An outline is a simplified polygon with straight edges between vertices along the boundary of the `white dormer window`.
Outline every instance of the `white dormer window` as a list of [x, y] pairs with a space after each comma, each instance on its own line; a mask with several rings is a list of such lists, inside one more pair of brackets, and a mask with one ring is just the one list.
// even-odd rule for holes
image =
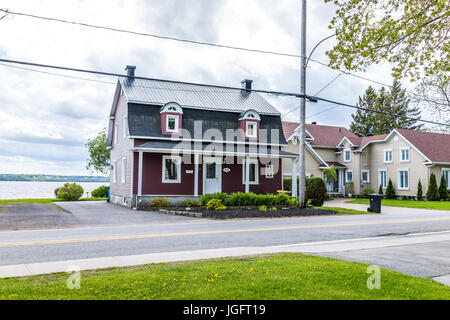
[[242, 116], [238, 119], [241, 120], [247, 119], [260, 121], [261, 120], [259, 115], [256, 111], [252, 110], [249, 110], [244, 113], [240, 115]]
[[177, 115], [167, 115], [166, 118], [166, 131], [169, 132], [178, 132], [179, 128], [179, 116]]
[[257, 129], [258, 125], [257, 122], [253, 122], [249, 121], [247, 122], [246, 123], [246, 137], [251, 138], [257, 138]]

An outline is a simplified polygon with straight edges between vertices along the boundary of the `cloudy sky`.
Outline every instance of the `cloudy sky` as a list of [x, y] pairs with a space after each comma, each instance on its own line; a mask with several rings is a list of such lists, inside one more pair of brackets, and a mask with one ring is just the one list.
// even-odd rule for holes
[[[234, 86], [240, 86], [240, 81], [245, 78], [254, 79], [254, 88], [295, 92], [299, 92], [299, 61], [295, 58], [266, 55], [162, 40], [16, 16], [0, 19], [0, 58], [122, 73], [126, 64], [137, 65], [136, 74], [140, 76]], [[116, 79], [44, 69], [33, 69], [104, 81], [98, 82], [57, 76], [15, 68], [0, 63], [0, 173], [88, 174], [85, 168], [87, 153], [84, 144], [106, 125], [113, 97]], [[300, 50], [300, 0], [150, 0], [100, 0], [31, 1], [3, 0], [0, 7], [15, 11], [155, 34], [257, 49], [298, 54]], [[324, 4], [322, 0], [310, 0], [308, 11], [308, 52], [319, 41], [332, 33], [327, 27], [335, 9], [332, 4]], [[354, 105], [370, 83], [350, 76], [341, 76], [319, 95]], [[307, 104], [308, 122], [315, 121], [321, 124], [349, 126], [352, 110], [340, 107], [322, 112], [334, 106], [327, 103]], [[307, 72], [307, 94], [314, 94], [339, 73], [312, 61]], [[392, 83], [388, 64], [371, 67], [363, 76], [386, 83]], [[282, 113], [298, 105], [296, 98], [265, 96]], [[333, 45], [333, 40], [328, 40], [315, 51], [313, 58], [328, 63], [324, 52]], [[284, 120], [297, 121], [298, 115], [293, 111]]]

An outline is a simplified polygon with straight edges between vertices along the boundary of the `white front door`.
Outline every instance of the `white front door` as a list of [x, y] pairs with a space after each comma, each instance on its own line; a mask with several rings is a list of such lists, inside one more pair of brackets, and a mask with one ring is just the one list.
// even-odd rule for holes
[[222, 188], [221, 187], [221, 172], [222, 172], [221, 168], [222, 160], [221, 158], [209, 158], [205, 157], [203, 160], [203, 194], [210, 194], [218, 192], [221, 192]]

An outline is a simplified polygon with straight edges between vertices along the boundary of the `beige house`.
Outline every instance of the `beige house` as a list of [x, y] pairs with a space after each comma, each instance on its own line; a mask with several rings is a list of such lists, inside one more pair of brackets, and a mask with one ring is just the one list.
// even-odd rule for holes
[[[358, 137], [345, 128], [338, 127], [313, 124], [306, 124], [306, 173], [309, 177], [314, 176], [323, 177], [323, 171], [332, 166], [337, 170], [337, 182], [327, 182], [328, 193], [338, 195], [361, 194], [363, 190], [370, 188], [378, 192], [379, 187], [386, 189], [389, 179], [392, 180], [397, 196], [416, 197], [419, 178], [422, 183], [424, 196], [428, 187], [430, 174], [434, 172], [439, 183], [443, 174], [446, 178], [448, 190], [450, 187], [450, 135], [400, 129], [396, 129], [387, 135], [364, 137]], [[298, 152], [298, 123], [284, 122], [283, 127], [288, 146], [283, 149], [293, 153]], [[291, 162], [285, 161], [283, 165], [283, 176], [290, 176], [292, 171]]]

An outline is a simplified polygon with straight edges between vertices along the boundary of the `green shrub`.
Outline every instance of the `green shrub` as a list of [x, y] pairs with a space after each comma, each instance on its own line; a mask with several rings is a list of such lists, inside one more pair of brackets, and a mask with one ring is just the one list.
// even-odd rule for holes
[[374, 190], [370, 188], [367, 188], [363, 190], [362, 193], [363, 197], [368, 198], [370, 194], [376, 193], [375, 192]]
[[60, 187], [57, 193], [57, 197], [64, 200], [73, 201], [77, 200], [83, 195], [84, 191], [84, 190], [81, 186], [76, 184], [77, 183], [65, 183], [63, 187]]
[[378, 194], [383, 195], [383, 189], [381, 184], [379, 187]]
[[419, 178], [419, 180], [417, 190], [417, 200], [422, 201], [423, 199], [423, 189], [422, 184], [420, 180]]
[[201, 206], [200, 202], [197, 201], [185, 200], [181, 202], [181, 206], [186, 207], [197, 207]]
[[292, 206], [294, 206], [298, 204], [297, 199], [295, 198], [290, 198], [290, 203], [288, 203]]
[[91, 192], [91, 196], [94, 198], [107, 198], [108, 196], [108, 187], [106, 186], [101, 186], [95, 189]]
[[59, 187], [55, 189], [54, 192], [56, 199], [58, 196], [58, 192], [60, 188], [61, 187]]
[[202, 196], [201, 195], [200, 202], [202, 206], [206, 206], [209, 201], [213, 199], [213, 194], [206, 194]]
[[277, 211], [277, 208], [276, 207], [272, 207], [268, 210], [273, 211]]
[[401, 200], [408, 200], [408, 196], [404, 195], [401, 197]]
[[439, 201], [440, 199], [436, 178], [434, 173], [431, 173], [430, 178], [430, 180], [428, 188], [426, 195], [428, 201]]
[[395, 188], [394, 190], [393, 184], [391, 179], [389, 179], [388, 185], [386, 189], [385, 196], [386, 199], [396, 199]]
[[168, 199], [164, 198], [165, 199], [153, 199], [152, 201], [152, 205], [158, 207], [165, 207], [169, 206], [169, 202]]
[[267, 210], [267, 206], [263, 205], [262, 205], [260, 206], [259, 206], [258, 210], [261, 212], [267, 212], [268, 208]]
[[447, 200], [449, 197], [449, 195], [447, 187], [447, 182], [444, 175], [442, 175], [440, 183], [439, 190], [440, 199], [443, 200]]
[[218, 199], [212, 199], [207, 203], [206, 208], [209, 210], [225, 210], [226, 208], [227, 207], [223, 205], [222, 200]]
[[283, 193], [280, 193], [276, 195], [275, 204], [278, 205], [290, 205], [291, 201], [290, 199], [291, 199], [287, 194]]
[[310, 201], [311, 205], [316, 206], [322, 206], [327, 197], [327, 193], [326, 186], [324, 180], [318, 177], [312, 177], [314, 178], [310, 178], [306, 179], [306, 198], [312, 201]]

